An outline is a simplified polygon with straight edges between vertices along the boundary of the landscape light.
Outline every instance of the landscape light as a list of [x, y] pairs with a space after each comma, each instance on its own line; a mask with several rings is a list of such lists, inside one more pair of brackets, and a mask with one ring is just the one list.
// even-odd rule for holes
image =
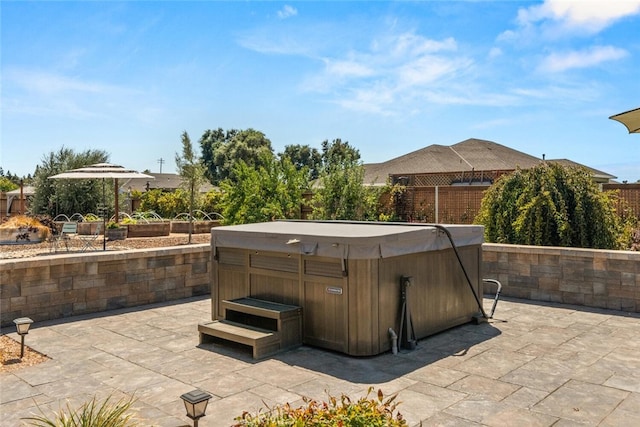
[[21, 337], [21, 350], [20, 359], [22, 359], [24, 355], [24, 337], [28, 332], [30, 327], [33, 322], [33, 320], [27, 317], [20, 318], [14, 319], [14, 323], [16, 324], [17, 332]]
[[208, 402], [212, 395], [200, 390], [194, 390], [180, 396], [183, 401], [187, 412], [187, 416], [194, 421], [194, 427], [198, 427], [198, 420], [203, 417], [204, 417]]

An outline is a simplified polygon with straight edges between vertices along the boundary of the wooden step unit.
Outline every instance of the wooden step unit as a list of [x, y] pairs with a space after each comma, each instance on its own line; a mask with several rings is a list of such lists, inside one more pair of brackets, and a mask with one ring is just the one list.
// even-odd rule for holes
[[253, 358], [258, 359], [302, 344], [302, 311], [300, 307], [247, 297], [233, 300], [225, 300], [221, 302], [224, 319], [201, 324], [198, 327], [200, 338], [200, 343], [211, 342], [215, 338], [231, 341], [253, 347]]

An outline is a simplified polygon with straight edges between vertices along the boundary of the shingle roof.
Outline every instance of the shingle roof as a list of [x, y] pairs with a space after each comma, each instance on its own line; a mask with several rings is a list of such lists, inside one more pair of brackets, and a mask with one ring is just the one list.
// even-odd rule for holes
[[617, 178], [617, 177], [604, 172], [584, 165], [567, 159], [551, 159], [547, 162], [553, 163], [557, 163], [566, 166], [573, 167], [577, 166], [586, 168], [591, 174], [596, 181], [605, 182], [609, 182], [609, 180], [613, 180]]
[[[156, 189], [173, 190], [181, 187], [182, 182], [182, 178], [179, 174], [163, 173], [147, 173], [156, 179], [151, 180], [141, 179], [132, 179], [122, 184], [121, 187], [126, 191], [130, 186], [132, 190], [142, 191], [141, 192], [146, 191], [147, 181], [149, 184], [149, 189]], [[200, 192], [206, 192], [213, 188], [215, 188], [208, 182], [200, 187]]]
[[[365, 164], [365, 183], [384, 183], [387, 177], [391, 175], [412, 174], [434, 174], [455, 173], [465, 171], [510, 171], [518, 168], [527, 169], [537, 165], [543, 160], [538, 158], [491, 141], [472, 138], [457, 143], [451, 146], [431, 145], [426, 147], [381, 163]], [[600, 175], [615, 178], [600, 171], [588, 168], [595, 172], [594, 176]]]

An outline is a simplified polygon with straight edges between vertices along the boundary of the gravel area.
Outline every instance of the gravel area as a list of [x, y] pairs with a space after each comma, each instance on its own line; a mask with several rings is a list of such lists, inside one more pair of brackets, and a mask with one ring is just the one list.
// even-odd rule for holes
[[20, 359], [21, 343], [12, 339], [6, 335], [2, 335], [0, 338], [0, 372], [6, 372], [16, 370], [23, 367], [32, 366], [48, 360], [48, 357], [36, 351], [25, 345], [23, 358]]
[[[106, 241], [106, 249], [109, 251], [167, 247], [184, 245], [188, 244], [188, 234], [172, 234], [168, 236], [142, 238], [127, 238], [124, 240]], [[7, 245], [0, 245], [0, 259], [4, 259], [25, 258], [53, 254], [53, 246], [48, 242], [33, 244]], [[68, 243], [68, 252], [63, 243], [59, 244], [57, 253], [79, 253], [82, 247], [82, 241], [71, 239]], [[210, 233], [192, 234], [192, 244], [210, 243]], [[102, 237], [99, 237], [99, 241], [95, 243], [95, 246], [102, 250]]]

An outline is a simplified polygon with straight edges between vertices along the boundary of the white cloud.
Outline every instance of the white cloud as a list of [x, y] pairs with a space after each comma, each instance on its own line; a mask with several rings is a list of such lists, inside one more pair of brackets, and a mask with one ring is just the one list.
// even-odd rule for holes
[[393, 56], [418, 56], [423, 54], [434, 53], [444, 51], [455, 51], [457, 48], [456, 40], [450, 37], [441, 41], [428, 39], [413, 33], [405, 33], [388, 40], [381, 44], [376, 44], [378, 50], [385, 50]]
[[493, 59], [499, 57], [503, 55], [503, 51], [500, 48], [496, 47], [492, 47], [489, 52], [488, 57]]
[[449, 58], [444, 58], [431, 55], [421, 57], [398, 67], [397, 72], [398, 80], [401, 86], [406, 87], [412, 87], [426, 85], [434, 83], [443, 78], [444, 78], [462, 68], [465, 68], [471, 64], [464, 61], [452, 60]]
[[562, 53], [553, 53], [547, 56], [540, 64], [538, 70], [546, 72], [561, 72], [571, 69], [592, 67], [608, 61], [618, 60], [628, 55], [627, 51], [623, 49], [610, 46], [596, 46], [589, 49], [581, 51], [574, 51]]
[[[136, 101], [147, 99], [139, 90], [95, 81], [84, 80], [78, 77], [44, 71], [19, 68], [7, 68], [3, 74], [4, 81], [3, 112], [45, 117], [45, 116], [64, 117], [74, 119], [86, 119], [99, 117], [103, 118], [116, 116], [137, 117], [140, 109], [145, 107]], [[128, 105], [131, 110], [124, 111], [120, 105]]]
[[338, 77], [367, 77], [374, 74], [374, 70], [367, 65], [366, 64], [351, 60], [335, 60], [325, 59], [325, 70], [327, 74]]
[[238, 44], [243, 47], [263, 54], [290, 55], [295, 55], [306, 56], [311, 54], [309, 46], [300, 39], [291, 37], [285, 34], [278, 34], [274, 35], [267, 30], [262, 30], [251, 33], [243, 34], [237, 38]]
[[285, 5], [282, 9], [277, 12], [279, 18], [281, 19], [285, 19], [294, 16], [296, 16], [298, 12], [297, 9], [292, 6], [288, 5]]
[[26, 91], [49, 95], [67, 92], [100, 93], [106, 93], [113, 89], [113, 87], [99, 83], [84, 81], [57, 74], [21, 69], [10, 69], [5, 72], [5, 78]]
[[466, 70], [474, 64], [470, 59], [456, 55], [457, 44], [454, 38], [439, 40], [429, 39], [413, 32], [404, 32], [377, 38], [370, 43], [368, 49], [352, 50], [341, 56], [321, 59], [325, 65], [321, 71], [307, 78], [302, 85], [304, 91], [315, 91], [324, 93], [335, 98], [334, 102], [345, 108], [365, 112], [386, 115], [395, 113], [402, 101], [422, 105], [426, 102], [427, 88], [438, 88], [452, 77]]
[[596, 33], [611, 25], [618, 20], [625, 17], [640, 14], [640, 0], [614, 0], [605, 2], [599, 1], [564, 0], [546, 0], [543, 4], [519, 9], [517, 21], [522, 29], [541, 23], [550, 23], [556, 25], [548, 29], [552, 31], [565, 30], [573, 31], [575, 30]]

